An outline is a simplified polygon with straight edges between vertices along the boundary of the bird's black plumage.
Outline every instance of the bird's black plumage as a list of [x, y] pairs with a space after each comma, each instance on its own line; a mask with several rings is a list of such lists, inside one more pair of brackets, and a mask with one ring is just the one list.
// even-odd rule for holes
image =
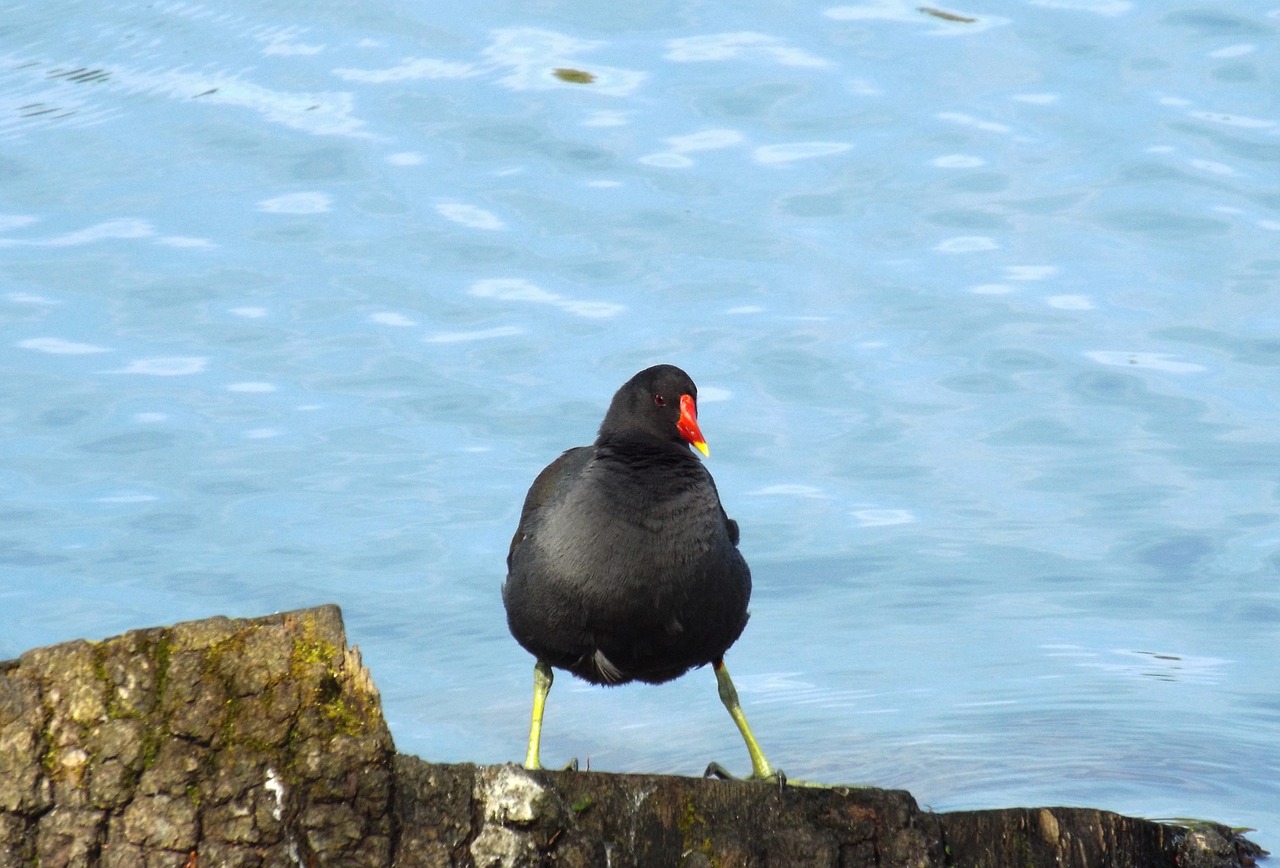
[[696, 387], [684, 370], [661, 364], [636, 374], [616, 392], [593, 445], [569, 449], [540, 473], [529, 490], [508, 556], [508, 575], [502, 591], [510, 630], [519, 643], [540, 660], [594, 683], [665, 682], [703, 664], [718, 662], [745, 629], [751, 586], [750, 570], [737, 548], [738, 526], [726, 516], [710, 473], [689, 446], [693, 443], [706, 450], [696, 423]]

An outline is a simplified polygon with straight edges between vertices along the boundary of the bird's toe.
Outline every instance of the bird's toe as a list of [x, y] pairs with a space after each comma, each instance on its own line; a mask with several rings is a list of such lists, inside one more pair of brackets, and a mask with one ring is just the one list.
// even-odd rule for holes
[[707, 767], [703, 776], [709, 778], [717, 778], [723, 780], [746, 781], [754, 781], [777, 784], [781, 786], [787, 786], [788, 778], [784, 772], [778, 769], [770, 769], [765, 773], [754, 773], [744, 778], [736, 775], [728, 771], [724, 766], [717, 762], [711, 762]]

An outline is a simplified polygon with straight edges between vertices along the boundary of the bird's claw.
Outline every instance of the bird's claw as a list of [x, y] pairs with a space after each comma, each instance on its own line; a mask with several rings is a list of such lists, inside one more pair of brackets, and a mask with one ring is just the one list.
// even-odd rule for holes
[[711, 762], [704, 773], [704, 778], [715, 778], [723, 780], [775, 784], [781, 789], [800, 787], [810, 788], [833, 789], [846, 794], [852, 789], [859, 787], [838, 786], [807, 780], [789, 777], [781, 770], [771, 768], [763, 774], [754, 772], [745, 778], [733, 774], [720, 764], [716, 762]]
[[[554, 770], [565, 772], [575, 772], [579, 771], [579, 766], [577, 758], [573, 758], [561, 768]], [[525, 769], [531, 771], [544, 771], [549, 770], [538, 761], [533, 764], [526, 763], [524, 766]]]
[[704, 778], [715, 778], [723, 780], [739, 780], [739, 778], [731, 773], [723, 766], [717, 762], [712, 761], [707, 767], [703, 775]]
[[785, 788], [789, 782], [786, 775], [782, 770], [772, 769], [764, 774], [754, 773], [744, 779], [730, 772], [723, 766], [717, 762], [710, 762], [704, 773], [705, 778], [715, 778], [723, 780], [770, 783], [778, 785], [780, 789]]

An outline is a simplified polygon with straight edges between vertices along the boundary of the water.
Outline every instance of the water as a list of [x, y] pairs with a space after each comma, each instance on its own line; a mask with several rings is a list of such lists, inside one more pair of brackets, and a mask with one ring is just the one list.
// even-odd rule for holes
[[[374, 0], [367, 3], [19, 3], [0, 33], [0, 596], [7, 613], [0, 658], [38, 645], [217, 614], [248, 616], [336, 600], [379, 683], [398, 748], [435, 760], [497, 762], [522, 757], [533, 663], [507, 634], [498, 595], [506, 546], [528, 482], [561, 449], [590, 440], [613, 390], [639, 367], [670, 360], [699, 381], [711, 465], [756, 577], [752, 624], [727, 659], [770, 759], [794, 776], [907, 788], [934, 809], [1076, 803], [1152, 817], [1198, 816], [1254, 827], [1263, 846], [1280, 848], [1279, 509], [1280, 163], [1279, 8], [1267, 3], [1047, 0], [939, 8], [958, 21], [895, 0], [806, 8], [734, 3], [445, 7]], [[550, 698], [543, 757], [577, 756], [593, 768], [697, 773], [713, 758], [745, 771], [747, 759], [704, 670], [667, 686], [599, 690], [561, 676]]]

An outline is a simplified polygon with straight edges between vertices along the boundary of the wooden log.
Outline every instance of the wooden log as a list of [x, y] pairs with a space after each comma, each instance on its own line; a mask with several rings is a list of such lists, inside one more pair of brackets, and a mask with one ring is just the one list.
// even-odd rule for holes
[[1209, 823], [1190, 828], [1078, 808], [1038, 808], [937, 814], [921, 810], [908, 792], [869, 788], [806, 788], [651, 775], [527, 771], [517, 766], [442, 765], [395, 753], [372, 679], [347, 641], [336, 605], [252, 619], [217, 618], [131, 632], [99, 642], [78, 641], [37, 649], [0, 665], [0, 865], [208, 868], [212, 866], [602, 866], [913, 866], [1160, 866], [1199, 868], [1252, 865], [1261, 850], [1228, 828]]

